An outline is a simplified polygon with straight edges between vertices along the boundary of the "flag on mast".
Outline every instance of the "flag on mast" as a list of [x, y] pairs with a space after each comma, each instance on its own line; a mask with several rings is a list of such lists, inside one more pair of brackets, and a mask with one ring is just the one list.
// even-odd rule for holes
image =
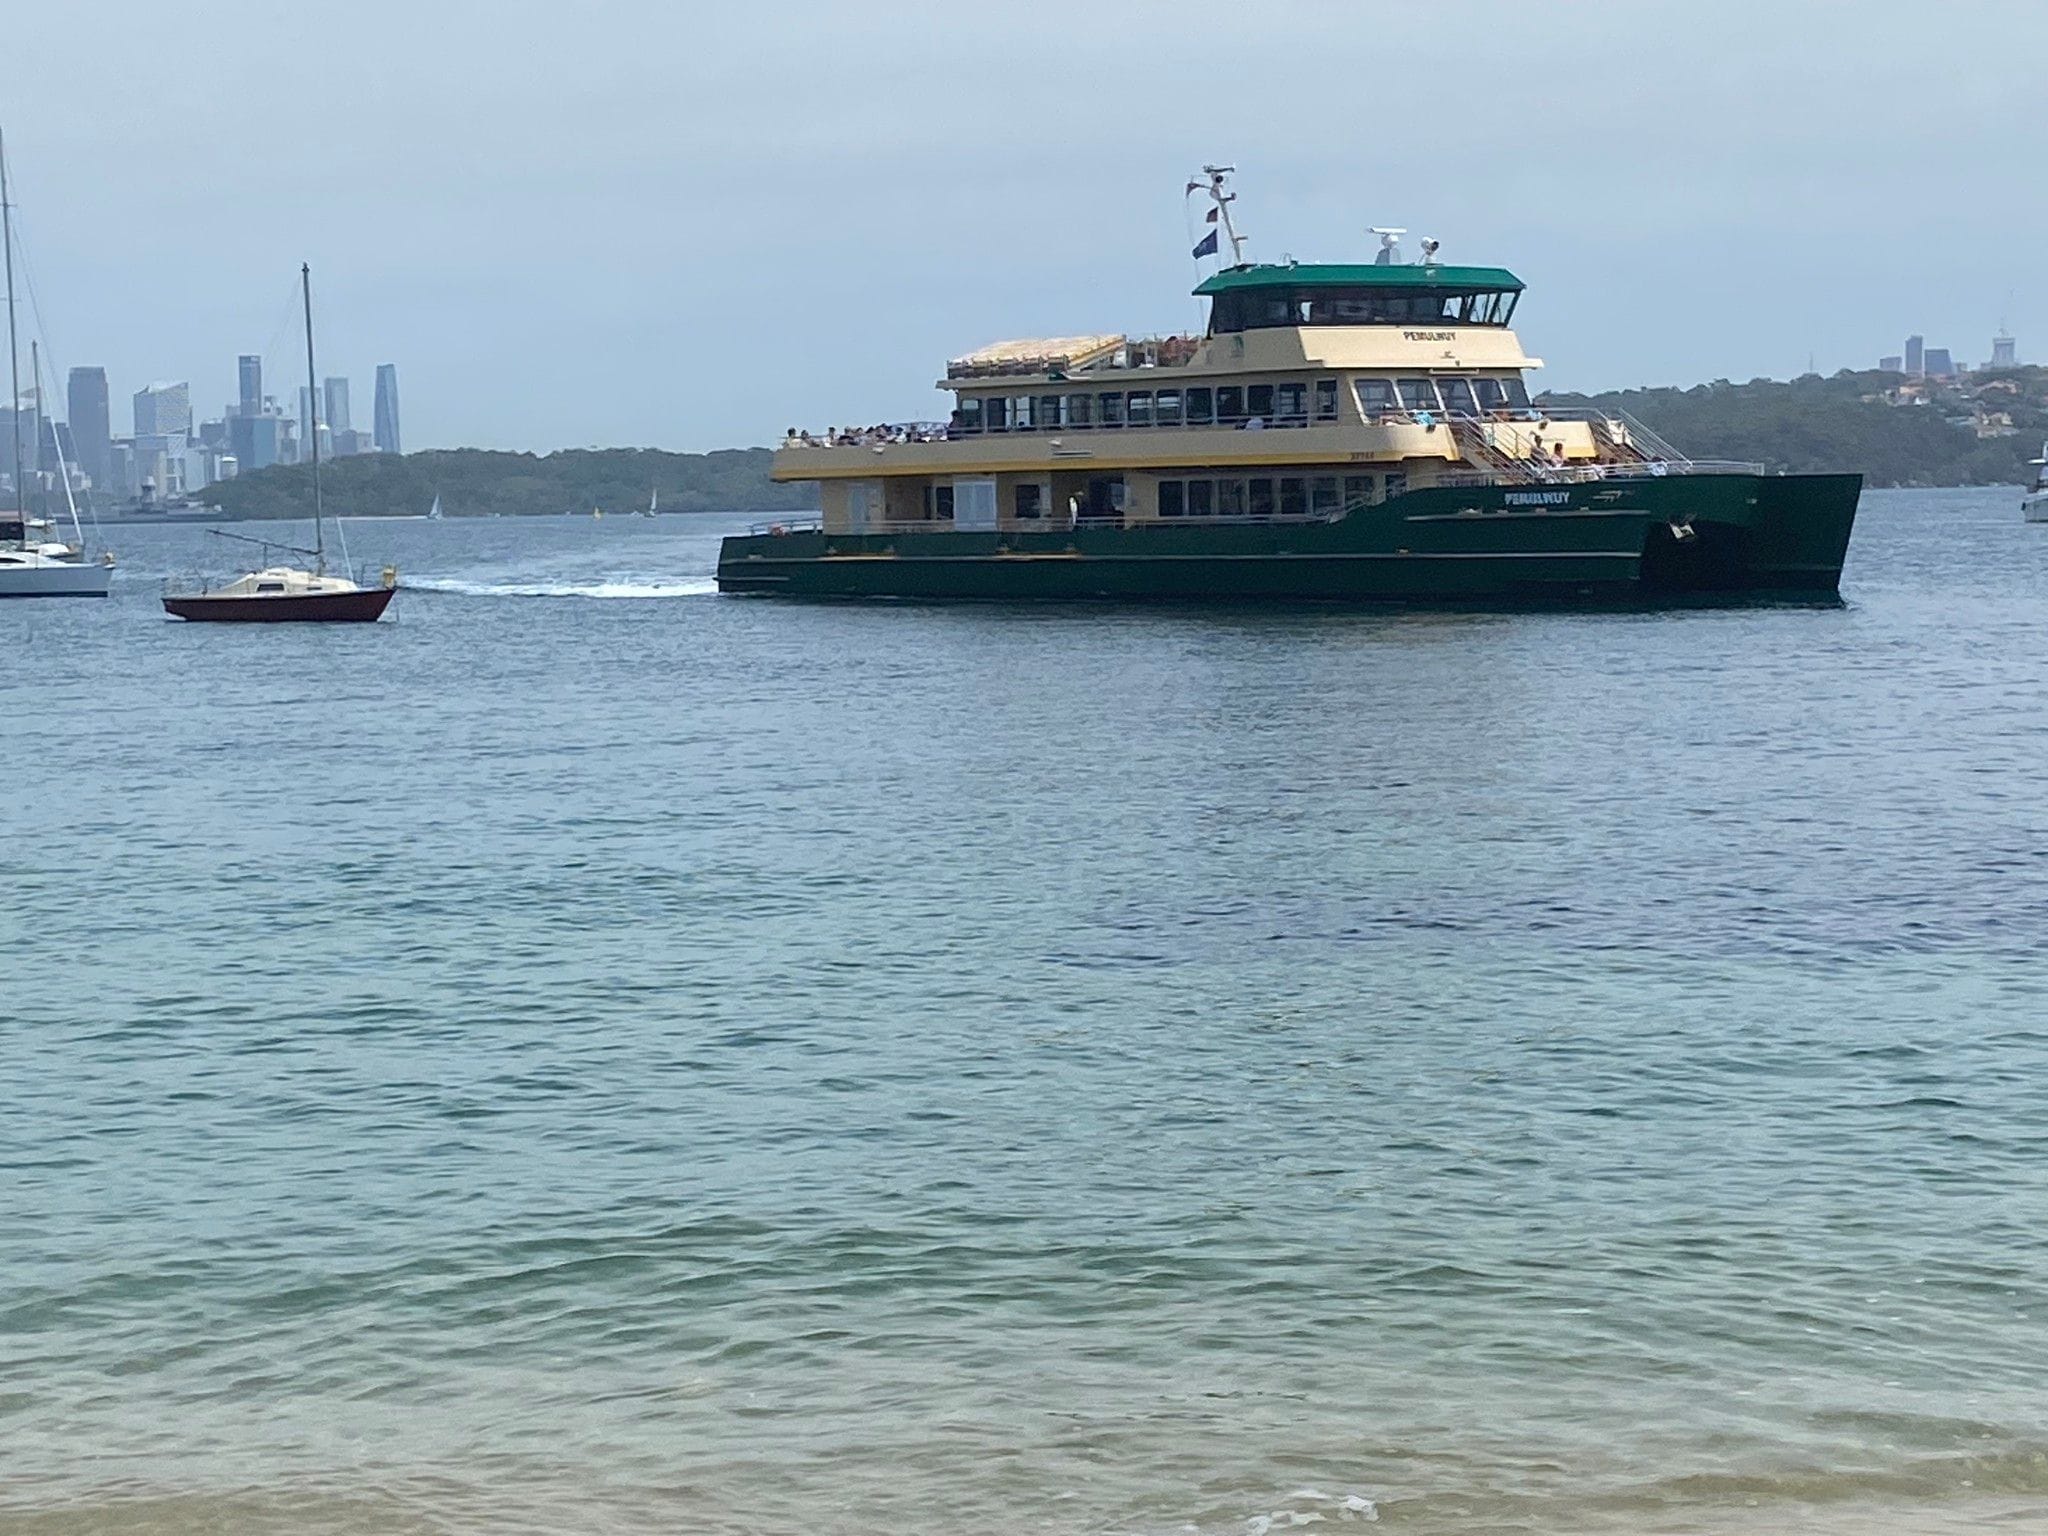
[[1212, 229], [1193, 249], [1192, 254], [1194, 258], [1198, 259], [1205, 256], [1213, 256], [1217, 254], [1219, 249], [1218, 232]]

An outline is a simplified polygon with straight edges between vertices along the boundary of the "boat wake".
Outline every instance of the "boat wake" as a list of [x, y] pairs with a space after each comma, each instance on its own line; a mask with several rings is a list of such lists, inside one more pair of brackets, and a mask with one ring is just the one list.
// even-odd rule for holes
[[617, 580], [576, 582], [490, 582], [422, 577], [404, 579], [401, 584], [408, 590], [476, 597], [571, 598], [606, 599], [665, 599], [716, 594], [717, 581], [708, 577], [684, 580], [660, 581]]

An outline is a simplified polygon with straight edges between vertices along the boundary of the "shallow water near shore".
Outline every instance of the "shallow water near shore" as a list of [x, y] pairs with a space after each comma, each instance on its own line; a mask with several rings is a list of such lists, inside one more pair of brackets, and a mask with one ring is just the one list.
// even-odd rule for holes
[[1437, 1533], [2048, 1529], [2048, 1061], [2047, 530], [2006, 490], [1868, 495], [1838, 607], [1516, 615], [788, 605], [710, 593], [719, 517], [352, 523], [357, 558], [400, 565], [409, 587], [374, 629], [233, 631], [162, 620], [156, 577], [233, 558], [189, 528], [110, 528], [122, 564], [110, 602], [0, 605], [0, 764], [17, 806], [0, 850], [0, 1532], [1271, 1533], [1306, 1525]]

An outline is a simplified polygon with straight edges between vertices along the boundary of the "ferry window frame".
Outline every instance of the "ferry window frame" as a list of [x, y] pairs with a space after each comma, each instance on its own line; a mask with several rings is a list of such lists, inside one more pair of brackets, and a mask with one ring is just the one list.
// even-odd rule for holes
[[957, 400], [952, 429], [965, 434], [979, 434], [983, 429], [983, 400], [977, 396], [962, 396]]
[[[1434, 380], [1427, 376], [1398, 377], [1396, 384], [1403, 410], [1412, 413], [1425, 411], [1441, 414], [1442, 406], [1436, 391]], [[1426, 391], [1426, 399], [1417, 399], [1422, 393]]]
[[1153, 424], [1153, 392], [1148, 390], [1136, 390], [1127, 392], [1125, 404], [1125, 425], [1132, 429], [1149, 429]]
[[1245, 387], [1245, 420], [1259, 419], [1270, 425], [1274, 417], [1274, 386], [1270, 384], [1250, 384]]
[[1003, 432], [1008, 430], [1008, 397], [997, 395], [985, 397], [985, 430], [991, 432]]
[[1488, 287], [1393, 288], [1366, 281], [1351, 287], [1236, 291], [1217, 294], [1212, 300], [1209, 330], [1213, 336], [1283, 326], [1333, 326], [1439, 324], [1504, 326], [1510, 323], [1519, 298], [1518, 290]]
[[1217, 480], [1217, 516], [1227, 518], [1241, 518], [1247, 515], [1246, 481], [1235, 477]]
[[1183, 394], [1179, 389], [1162, 389], [1155, 392], [1153, 410], [1154, 424], [1159, 427], [1180, 427], [1183, 423]]
[[1239, 385], [1217, 386], [1216, 395], [1216, 421], [1220, 424], [1233, 424], [1245, 420], [1244, 397], [1244, 387]]
[[1301, 425], [1307, 422], [1307, 385], [1301, 381], [1290, 380], [1276, 383], [1273, 387], [1274, 391], [1273, 420], [1280, 425]]
[[1319, 475], [1311, 477], [1309, 491], [1311, 513], [1315, 515], [1333, 515], [1341, 509], [1338, 477], [1334, 475]]
[[[1461, 375], [1446, 375], [1437, 377], [1435, 381], [1446, 414], [1456, 416], [1475, 416], [1480, 413], [1471, 377]], [[1463, 398], [1463, 406], [1453, 402], [1453, 391], [1459, 392]]]
[[1011, 430], [1022, 432], [1036, 431], [1037, 427], [1035, 399], [1032, 395], [1018, 395], [1011, 398]]
[[1523, 378], [1518, 373], [1504, 376], [1503, 383], [1506, 389], [1509, 409], [1524, 411], [1534, 409]]
[[1307, 477], [1299, 476], [1283, 476], [1278, 480], [1278, 516], [1299, 518], [1308, 515], [1309, 497]]
[[1056, 393], [1039, 396], [1037, 402], [1037, 410], [1040, 421], [1049, 430], [1059, 428], [1063, 423], [1062, 396]]
[[1092, 427], [1092, 394], [1073, 391], [1064, 397], [1063, 416], [1063, 425], [1077, 429], [1088, 429]]
[[1185, 420], [1188, 425], [1210, 425], [1214, 418], [1214, 390], [1210, 387], [1190, 387], [1185, 392]]
[[1337, 421], [1339, 414], [1339, 404], [1338, 381], [1334, 378], [1314, 380], [1314, 405], [1315, 419], [1319, 422]]
[[1342, 503], [1345, 508], [1371, 504], [1374, 498], [1375, 475], [1367, 474], [1344, 476], [1342, 484]]
[[1508, 407], [1505, 386], [1500, 378], [1481, 374], [1472, 380], [1472, 386], [1481, 414], [1491, 414], [1506, 411]]
[[1186, 516], [1208, 518], [1215, 514], [1215, 482], [1206, 479], [1188, 481], [1186, 500]]
[[1185, 514], [1188, 483], [1180, 480], [1162, 480], [1157, 483], [1158, 516], [1179, 518]]
[[927, 520], [951, 522], [954, 517], [954, 487], [950, 481], [942, 482], [928, 482], [924, 488], [925, 514]]
[[[1370, 422], [1381, 416], [1398, 413], [1404, 409], [1393, 378], [1384, 376], [1361, 376], [1353, 379], [1353, 391], [1362, 415]], [[1383, 391], [1383, 397], [1376, 404], [1369, 401], [1367, 392], [1369, 385], [1377, 393]]]
[[1015, 482], [1012, 487], [1013, 519], [1019, 522], [1042, 521], [1046, 511], [1043, 485], [1039, 481], [1026, 479]]
[[1124, 395], [1121, 391], [1100, 392], [1097, 397], [1099, 426], [1105, 429], [1119, 429], [1124, 425], [1123, 410]]
[[1272, 518], [1276, 504], [1275, 478], [1268, 476], [1251, 477], [1247, 484], [1247, 515], [1254, 518]]

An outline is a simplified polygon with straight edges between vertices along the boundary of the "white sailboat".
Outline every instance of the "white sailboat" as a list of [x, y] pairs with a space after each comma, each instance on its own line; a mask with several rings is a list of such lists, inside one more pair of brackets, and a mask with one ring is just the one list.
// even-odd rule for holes
[[650, 487], [650, 499], [646, 508], [637, 515], [650, 518], [659, 516], [658, 497], [658, 487]]
[[442, 508], [441, 499], [437, 491], [429, 509], [425, 516], [427, 520], [444, 520], [444, 514]]
[[[3, 138], [0, 141], [0, 250], [4, 252], [10, 390], [12, 515], [0, 510], [0, 599], [15, 597], [107, 597], [112, 577], [110, 564], [86, 560], [75, 504], [71, 502], [72, 542], [48, 537], [56, 531], [49, 520], [35, 520], [29, 513], [27, 460], [24, 456], [11, 212]], [[40, 364], [38, 360], [33, 394], [38, 432], [42, 431]], [[59, 470], [68, 503], [71, 497], [70, 475], [59, 441]]]
[[2036, 523], [2048, 523], [2048, 443], [2044, 443], [2042, 457], [2029, 461], [2036, 471], [2033, 486], [2023, 497], [2021, 505], [2024, 521]]

